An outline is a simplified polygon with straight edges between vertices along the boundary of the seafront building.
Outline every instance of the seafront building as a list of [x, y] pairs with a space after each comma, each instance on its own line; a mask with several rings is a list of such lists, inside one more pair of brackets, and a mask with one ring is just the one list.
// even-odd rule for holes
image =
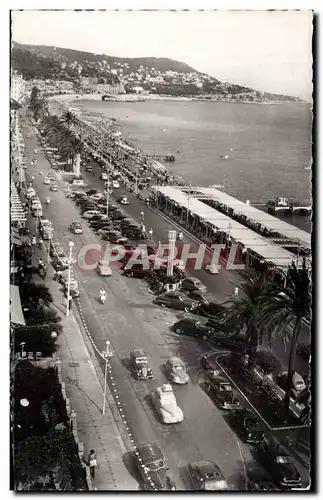
[[20, 103], [24, 96], [25, 92], [25, 82], [21, 75], [16, 73], [12, 73], [11, 77], [10, 86], [10, 98], [19, 103]]

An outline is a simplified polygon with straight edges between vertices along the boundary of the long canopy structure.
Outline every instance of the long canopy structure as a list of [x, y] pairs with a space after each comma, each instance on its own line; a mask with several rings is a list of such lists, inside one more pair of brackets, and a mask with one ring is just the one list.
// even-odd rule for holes
[[178, 188], [166, 186], [154, 186], [154, 190], [161, 193], [171, 201], [187, 209], [199, 217], [217, 230], [230, 235], [232, 239], [241, 244], [247, 249], [257, 254], [262, 258], [278, 267], [284, 268], [289, 266], [295, 259], [295, 255], [287, 250], [270, 242], [254, 231], [233, 220], [228, 216], [194, 198], [187, 193]]
[[213, 187], [198, 187], [197, 190], [220, 204], [233, 209], [235, 213], [245, 216], [263, 225], [269, 229], [279, 234], [288, 239], [298, 240], [303, 247], [310, 249], [311, 247], [311, 235], [307, 232], [279, 219], [278, 218], [251, 205], [249, 205], [229, 195], [224, 192]]

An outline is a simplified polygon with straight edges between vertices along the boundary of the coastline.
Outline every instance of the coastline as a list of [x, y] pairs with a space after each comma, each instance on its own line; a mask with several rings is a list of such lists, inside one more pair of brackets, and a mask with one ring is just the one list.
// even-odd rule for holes
[[116, 94], [105, 101], [102, 101], [102, 95], [90, 93], [88, 94], [67, 94], [48, 96], [47, 99], [52, 100], [58, 100], [66, 102], [70, 102], [80, 100], [92, 100], [106, 102], [143, 102], [151, 100], [167, 101], [204, 102], [214, 102], [255, 105], [270, 105], [293, 104], [311, 104], [304, 101], [258, 101], [236, 100], [231, 100], [214, 98], [200, 97], [196, 97], [172, 96], [160, 94], [149, 94], [145, 95], [131, 94]]

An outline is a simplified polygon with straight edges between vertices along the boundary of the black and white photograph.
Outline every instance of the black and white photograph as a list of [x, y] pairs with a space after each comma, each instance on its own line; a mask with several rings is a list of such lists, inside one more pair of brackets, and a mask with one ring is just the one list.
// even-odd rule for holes
[[[10, 49], [10, 170], [8, 180], [10, 229], [10, 284], [3, 280], [10, 292], [10, 422], [6, 422], [10, 437], [10, 489], [17, 492], [223, 492], [266, 492], [315, 491], [312, 398], [312, 300], [315, 281], [312, 266], [315, 157], [313, 148], [315, 96], [313, 41], [316, 35], [315, 13], [311, 8], [294, 10], [139, 9], [92, 10], [12, 9], [8, 14]], [[7, 358], [8, 342], [2, 351]]]

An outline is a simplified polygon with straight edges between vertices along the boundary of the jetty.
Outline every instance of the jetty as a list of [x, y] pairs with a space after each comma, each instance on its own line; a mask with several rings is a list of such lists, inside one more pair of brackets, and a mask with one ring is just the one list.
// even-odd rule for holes
[[174, 162], [176, 158], [174, 154], [156, 154], [152, 155], [147, 155], [147, 157], [155, 160], [160, 161]]

